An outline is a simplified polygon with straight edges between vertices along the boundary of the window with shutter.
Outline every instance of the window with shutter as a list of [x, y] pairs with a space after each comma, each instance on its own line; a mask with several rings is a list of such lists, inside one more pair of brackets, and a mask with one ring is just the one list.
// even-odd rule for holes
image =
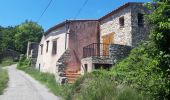
[[52, 54], [57, 54], [57, 40], [54, 40], [52, 46]]

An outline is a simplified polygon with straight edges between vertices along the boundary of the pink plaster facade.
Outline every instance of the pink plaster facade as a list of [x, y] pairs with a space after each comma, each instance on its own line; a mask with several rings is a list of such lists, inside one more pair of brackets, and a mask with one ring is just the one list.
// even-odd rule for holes
[[[96, 21], [79, 21], [81, 22], [70, 23], [69, 41], [69, 47], [72, 51], [73, 50], [72, 56], [73, 56], [69, 64], [68, 68], [72, 68], [78, 70], [80, 70], [81, 62], [81, 60], [83, 56], [83, 47], [84, 47], [92, 43], [96, 43], [99, 42], [97, 36], [98, 38], [99, 33], [98, 30], [97, 26], [98, 28], [98, 22]], [[73, 68], [74, 67], [76, 68]]]
[[[65, 51], [69, 49], [70, 51], [69, 50], [70, 57], [65, 61], [66, 65], [66, 69], [69, 69], [79, 71], [80, 69], [81, 63], [81, 59], [83, 56], [83, 47], [91, 43], [98, 42], [97, 37], [99, 33], [98, 30], [98, 21], [94, 20], [75, 20], [73, 21], [66, 21], [53, 27], [46, 32], [42, 38], [42, 39], [39, 46], [38, 55], [36, 66], [36, 68], [40, 70], [40, 71], [53, 73], [57, 75], [59, 75], [57, 73], [59, 72], [57, 67], [56, 65], [58, 61], [65, 52]], [[52, 45], [53, 40], [56, 40], [57, 38], [57, 54], [52, 54], [53, 44]], [[49, 41], [48, 48], [48, 52], [46, 51], [47, 49], [47, 41]], [[43, 47], [40, 46], [44, 45], [43, 46]]]

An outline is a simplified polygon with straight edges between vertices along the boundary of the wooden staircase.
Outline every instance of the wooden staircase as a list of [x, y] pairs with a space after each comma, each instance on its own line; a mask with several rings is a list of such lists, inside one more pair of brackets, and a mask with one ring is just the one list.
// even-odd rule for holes
[[77, 78], [81, 75], [80, 72], [81, 71], [71, 70], [67, 70], [65, 71], [65, 75], [68, 79], [68, 83], [71, 84], [75, 82]]

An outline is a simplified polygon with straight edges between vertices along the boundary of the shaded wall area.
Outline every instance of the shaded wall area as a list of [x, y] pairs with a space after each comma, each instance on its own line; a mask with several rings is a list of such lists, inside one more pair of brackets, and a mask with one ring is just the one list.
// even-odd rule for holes
[[128, 56], [128, 55], [132, 49], [132, 47], [131, 46], [116, 44], [111, 44], [109, 48], [109, 53], [111, 54], [109, 54], [111, 59], [113, 60], [113, 63], [115, 63], [120, 60]]

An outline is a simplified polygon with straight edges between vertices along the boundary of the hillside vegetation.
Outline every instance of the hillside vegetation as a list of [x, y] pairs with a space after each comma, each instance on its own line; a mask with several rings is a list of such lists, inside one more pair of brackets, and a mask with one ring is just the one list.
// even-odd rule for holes
[[8, 80], [9, 80], [7, 71], [5, 70], [0, 67], [0, 96], [2, 94], [4, 90], [7, 86]]

